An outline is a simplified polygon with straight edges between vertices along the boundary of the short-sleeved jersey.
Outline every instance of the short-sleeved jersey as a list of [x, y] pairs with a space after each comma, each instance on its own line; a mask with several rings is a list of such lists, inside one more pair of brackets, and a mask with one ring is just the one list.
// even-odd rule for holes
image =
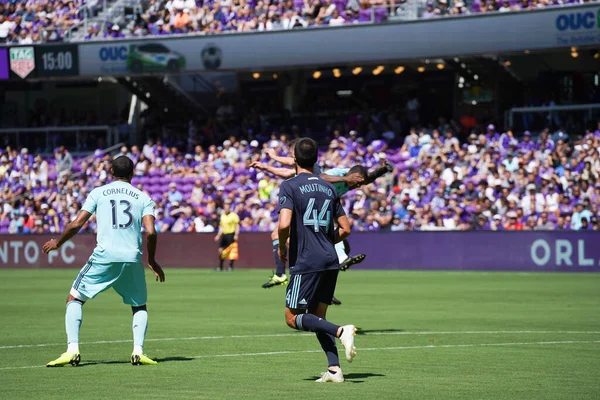
[[[326, 175], [338, 177], [343, 177], [347, 175], [350, 169], [348, 168], [335, 168], [325, 171]], [[346, 193], [350, 190], [346, 183], [342, 182], [337, 182], [332, 184], [335, 188], [338, 196], [340, 197]]]
[[96, 213], [97, 227], [97, 245], [92, 255], [94, 262], [101, 263], [124, 262], [140, 262], [142, 255], [142, 218], [147, 215], [154, 215], [154, 203], [149, 196], [128, 183], [121, 181], [116, 181], [91, 191], [84, 204], [82, 209], [91, 213]]
[[231, 234], [235, 233], [236, 227], [241, 222], [237, 214], [233, 212], [228, 213], [230, 214], [222, 214], [220, 218], [220, 224], [221, 230], [223, 234]]
[[334, 245], [335, 236], [334, 225], [334, 220], [345, 214], [333, 185], [313, 174], [301, 173], [295, 177], [287, 180], [281, 184], [279, 196], [279, 213], [283, 209], [288, 209], [293, 211], [291, 226], [289, 260], [290, 274], [300, 274], [340, 268]]

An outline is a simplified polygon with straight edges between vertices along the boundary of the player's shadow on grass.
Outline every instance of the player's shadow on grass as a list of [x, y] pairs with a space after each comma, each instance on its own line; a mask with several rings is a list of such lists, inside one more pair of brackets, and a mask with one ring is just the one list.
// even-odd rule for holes
[[108, 361], [92, 361], [84, 362], [78, 365], [77, 368], [78, 368], [97, 365], [107, 365], [126, 364], [130, 364], [130, 361], [115, 360], [112, 360]]
[[[345, 374], [344, 377], [345, 381], [351, 383], [364, 383], [365, 381], [361, 379], [364, 379], [374, 377], [385, 377], [385, 375], [376, 373], [352, 373], [348, 374]], [[309, 381], [314, 381], [320, 378], [319, 376], [315, 376], [308, 378], [304, 379], [304, 380]]]
[[401, 329], [382, 329], [378, 330], [376, 329], [366, 330], [359, 328], [357, 328], [356, 336], [357, 335], [364, 335], [381, 333], [390, 332], [405, 332], [405, 330]]
[[[111, 360], [109, 361], [91, 361], [80, 364], [77, 368], [82, 367], [97, 365], [105, 365], [126, 364], [130, 364], [130, 361], [118, 360]], [[175, 356], [171, 357], [167, 357], [154, 359], [159, 363], [169, 362], [184, 361], [190, 361], [194, 360], [194, 358]]]
[[160, 363], [163, 362], [183, 361], [193, 361], [194, 359], [195, 358], [176, 356], [174, 356], [172, 357], [158, 358], [154, 360]]

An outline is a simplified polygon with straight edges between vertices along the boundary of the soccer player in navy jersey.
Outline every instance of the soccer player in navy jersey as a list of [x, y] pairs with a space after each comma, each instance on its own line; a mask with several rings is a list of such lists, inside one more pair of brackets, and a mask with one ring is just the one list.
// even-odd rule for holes
[[[288, 326], [295, 329], [315, 332], [328, 361], [328, 369], [316, 382], [343, 382], [344, 378], [340, 367], [335, 338], [339, 338], [345, 349], [347, 362], [352, 362], [356, 355], [354, 340], [357, 328], [353, 325], [338, 326], [325, 319], [328, 306], [331, 302], [335, 289], [340, 266], [334, 244], [343, 240], [350, 234], [350, 225], [333, 185], [314, 174], [314, 166], [317, 162], [318, 152], [317, 145], [312, 139], [304, 138], [298, 140], [294, 149], [294, 156], [297, 167], [297, 175], [281, 184], [279, 196], [279, 223], [278, 227], [279, 243], [278, 254], [282, 262], [286, 263], [288, 257], [287, 242], [290, 238], [289, 261], [291, 278], [286, 293], [286, 303], [285, 318]], [[336, 221], [338, 228], [333, 227]]]

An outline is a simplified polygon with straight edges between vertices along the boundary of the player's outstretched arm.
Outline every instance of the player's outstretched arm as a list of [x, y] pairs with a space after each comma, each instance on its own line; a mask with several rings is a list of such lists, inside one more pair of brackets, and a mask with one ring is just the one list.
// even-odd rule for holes
[[389, 172], [392, 172], [394, 168], [392, 164], [388, 162], [387, 162], [382, 166], [369, 173], [367, 178], [364, 183], [366, 185], [372, 183], [378, 178], [384, 175]]
[[75, 219], [67, 225], [61, 237], [57, 240], [53, 239], [49, 241], [44, 244], [43, 249], [44, 253], [48, 253], [54, 250], [58, 249], [66, 242], [76, 235], [82, 227], [88, 220], [92, 215], [89, 211], [81, 210]]
[[285, 179], [292, 178], [296, 173], [295, 169], [285, 168], [280, 168], [274, 167], [270, 165], [254, 161], [250, 165], [250, 167], [259, 169], [270, 173], [275, 176]]
[[280, 258], [283, 263], [287, 263], [287, 242], [290, 235], [291, 223], [293, 211], [289, 209], [281, 209], [279, 215], [278, 230], [279, 244], [279, 248], [278, 253]]
[[266, 149], [265, 152], [269, 158], [285, 166], [293, 167], [295, 166], [295, 162], [293, 158], [294, 157], [290, 157], [278, 156], [276, 153], [273, 149]]
[[358, 173], [354, 173], [348, 174], [344, 176], [334, 176], [324, 173], [320, 175], [322, 179], [330, 183], [346, 183], [350, 187], [356, 187], [364, 183], [364, 179], [362, 175]]
[[155, 258], [157, 243], [157, 234], [154, 223], [155, 219], [153, 215], [145, 215], [142, 219], [143, 224], [146, 232], [147, 248], [148, 258], [148, 266], [153, 272], [157, 281], [164, 282], [166, 277], [162, 268], [158, 263]]

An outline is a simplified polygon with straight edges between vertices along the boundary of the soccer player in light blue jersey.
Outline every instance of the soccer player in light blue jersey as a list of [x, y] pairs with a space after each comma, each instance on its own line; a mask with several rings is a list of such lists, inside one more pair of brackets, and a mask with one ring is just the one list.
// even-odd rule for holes
[[158, 363], [142, 353], [148, 320], [148, 315], [146, 305], [147, 293], [142, 256], [142, 225], [145, 229], [147, 238], [148, 266], [153, 272], [157, 281], [165, 282], [165, 274], [155, 259], [157, 235], [154, 225], [154, 203], [149, 196], [131, 185], [134, 166], [132, 161], [126, 156], [120, 156], [113, 160], [111, 170], [115, 181], [91, 191], [76, 219], [67, 225], [59, 240], [49, 240], [43, 247], [45, 254], [58, 249], [76, 234], [92, 215], [96, 212], [97, 228], [97, 245], [88, 261], [78, 274], [67, 298], [65, 321], [68, 344], [67, 351], [55, 360], [48, 363], [47, 367], [55, 367], [70, 364], [76, 367], [81, 361], [79, 349], [79, 333], [82, 320], [82, 307], [87, 300], [112, 287], [123, 298], [123, 302], [131, 306], [133, 313], [133, 351], [130, 362], [134, 365], [153, 365]]

